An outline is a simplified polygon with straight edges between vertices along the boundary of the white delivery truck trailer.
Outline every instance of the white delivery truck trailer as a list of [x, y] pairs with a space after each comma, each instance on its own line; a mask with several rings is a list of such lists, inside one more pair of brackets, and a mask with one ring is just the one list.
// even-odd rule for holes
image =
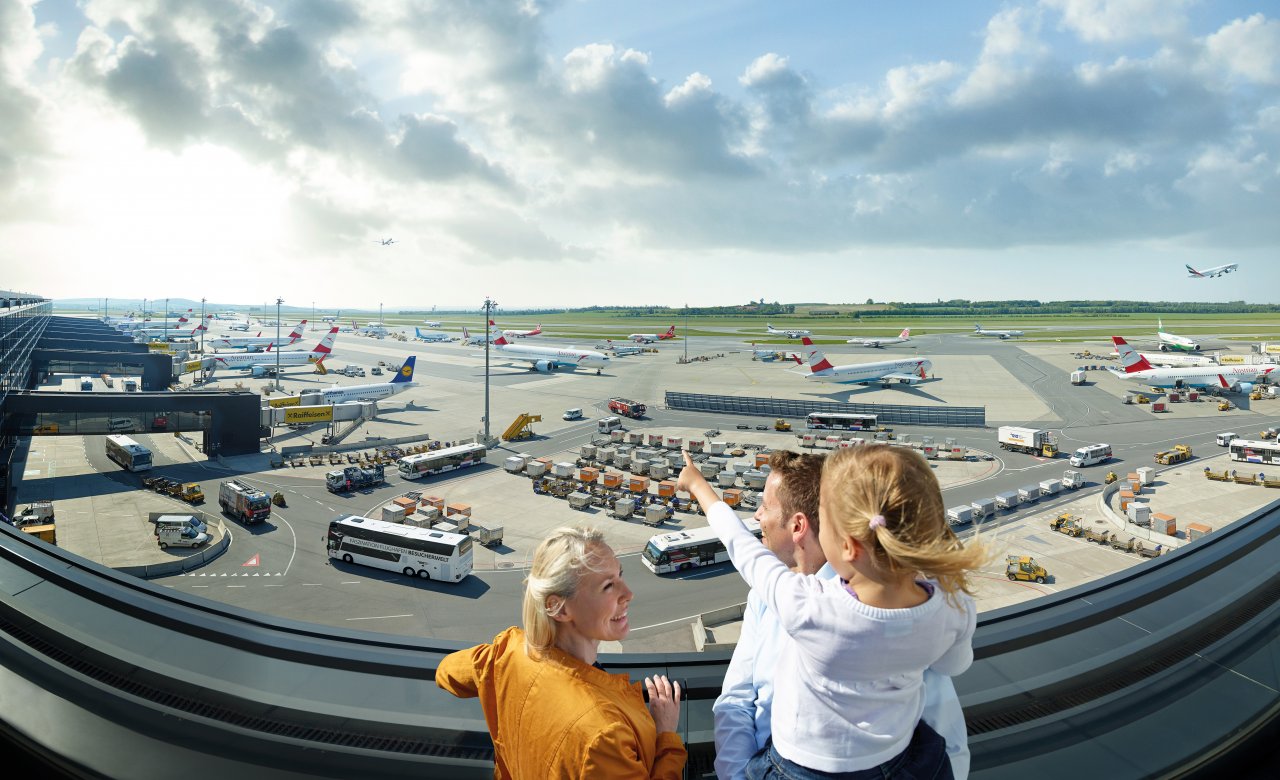
[[1006, 450], [1048, 457], [1055, 457], [1058, 451], [1056, 441], [1050, 432], [1046, 430], [1014, 426], [1001, 426], [998, 430], [998, 441], [1001, 447]]
[[1070, 381], [1072, 385], [1082, 385], [1086, 384], [1086, 372], [1082, 370], [1077, 370], [1070, 373]]

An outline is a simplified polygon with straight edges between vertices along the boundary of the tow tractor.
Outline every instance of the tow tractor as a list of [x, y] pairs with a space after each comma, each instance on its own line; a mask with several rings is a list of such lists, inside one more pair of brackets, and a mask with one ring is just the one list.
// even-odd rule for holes
[[1007, 559], [1006, 577], [1009, 581], [1033, 581], [1039, 584], [1044, 584], [1048, 577], [1047, 571], [1037, 563], [1033, 557], [1009, 555]]

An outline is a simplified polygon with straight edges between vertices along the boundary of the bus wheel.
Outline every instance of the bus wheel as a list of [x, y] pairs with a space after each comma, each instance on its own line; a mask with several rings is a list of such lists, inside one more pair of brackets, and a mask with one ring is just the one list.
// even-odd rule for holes
[[406, 576], [413, 577], [415, 573], [411, 567], [407, 567], [403, 569], [403, 572]]
[[341, 559], [346, 563], [353, 563], [353, 557], [349, 554], [344, 554]]
[[685, 571], [691, 569], [692, 567], [691, 563], [685, 562], [687, 563], [682, 563], [679, 567], [679, 571]]
[[421, 578], [425, 580], [431, 580], [431, 575], [427, 570], [423, 569], [424, 570], [418, 570], [417, 575]]
[[163, 542], [159, 542], [159, 546], [161, 550], [164, 550], [168, 548], [168, 544], [167, 543], [162, 541]]

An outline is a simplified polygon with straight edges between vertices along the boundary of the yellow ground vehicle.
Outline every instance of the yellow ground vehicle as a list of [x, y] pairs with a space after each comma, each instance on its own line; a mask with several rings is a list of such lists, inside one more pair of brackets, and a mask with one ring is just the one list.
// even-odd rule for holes
[[1009, 555], [1007, 559], [1006, 576], [1009, 581], [1033, 581], [1042, 585], [1048, 578], [1048, 572], [1037, 563], [1032, 556], [1019, 556]]
[[1155, 460], [1158, 464], [1165, 465], [1169, 465], [1179, 463], [1188, 460], [1192, 457], [1192, 450], [1190, 446], [1182, 444], [1176, 444], [1171, 450], [1159, 452], [1155, 454]]
[[1218, 405], [1218, 411], [1228, 411], [1234, 408], [1234, 406], [1231, 401], [1225, 399], [1220, 401]]
[[166, 492], [174, 497], [192, 504], [204, 503], [205, 497], [202, 488], [199, 483], [180, 483], [169, 489]]
[[541, 415], [532, 415], [528, 413], [521, 413], [502, 434], [502, 439], [509, 441], [521, 440], [533, 436], [533, 431], [531, 427], [532, 423], [542, 421]]
[[791, 424], [785, 420], [780, 418], [775, 421], [774, 426], [775, 430], [780, 431], [788, 431], [792, 430]]
[[1110, 484], [1114, 482], [1118, 479], [1118, 475], [1114, 472], [1108, 472], [1104, 480], [1104, 484]]
[[54, 524], [45, 524], [43, 525], [29, 525], [22, 527], [22, 531], [38, 538], [50, 544], [56, 544], [56, 529]]
[[1073, 537], [1079, 537], [1083, 533], [1083, 529], [1081, 525], [1081, 518], [1074, 516], [1069, 513], [1064, 513], [1050, 521], [1049, 525], [1050, 529]]
[[1150, 398], [1144, 395], [1140, 394], [1134, 398], [1135, 403], [1140, 404], [1145, 404], [1150, 403]]

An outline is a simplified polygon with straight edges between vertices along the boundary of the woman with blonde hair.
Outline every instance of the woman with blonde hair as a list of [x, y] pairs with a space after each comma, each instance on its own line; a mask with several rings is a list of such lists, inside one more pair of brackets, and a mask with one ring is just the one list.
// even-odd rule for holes
[[620, 563], [600, 532], [589, 528], [559, 528], [538, 546], [525, 586], [522, 629], [513, 627], [497, 635], [494, 641], [447, 655], [435, 671], [438, 686], [461, 698], [479, 697], [495, 747], [495, 778], [680, 778], [687, 754], [675, 730], [679, 719], [680, 690], [663, 676], [644, 679], [649, 701], [646, 709], [641, 683], [631, 683], [627, 675], [607, 673], [596, 661], [600, 641], [621, 641], [629, 631], [627, 612], [633, 595], [623, 580]]
[[926, 460], [906, 448], [871, 445], [842, 450], [828, 457], [823, 467], [819, 504], [819, 543], [838, 578], [824, 579], [792, 572], [755, 538], [705, 481], [688, 456], [676, 489], [689, 491], [705, 510], [711, 526], [723, 540], [733, 563], [751, 587], [760, 593], [791, 640], [775, 671], [771, 742], [747, 763], [747, 778], [799, 777], [859, 778], [892, 776], [942, 778], [952, 777], [944, 740], [921, 719], [925, 704], [923, 676], [925, 669], [954, 677], [972, 664], [976, 610], [966, 575], [983, 564], [988, 556], [981, 544], [962, 545], [946, 523], [940, 487]]

